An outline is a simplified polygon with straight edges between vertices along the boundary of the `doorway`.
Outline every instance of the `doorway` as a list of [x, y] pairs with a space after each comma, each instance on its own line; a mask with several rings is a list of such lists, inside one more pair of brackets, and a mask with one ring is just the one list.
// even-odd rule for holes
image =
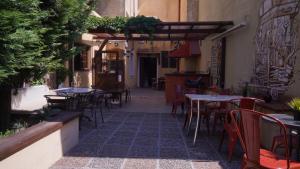
[[125, 68], [124, 59], [120, 51], [96, 51], [94, 61], [95, 66], [94, 69], [95, 77], [94, 86], [97, 88], [104, 90], [116, 89], [120, 88], [124, 88], [125, 81], [124, 80], [124, 76]]
[[[139, 86], [143, 88], [147, 88], [152, 87], [152, 84], [155, 79], [156, 81], [157, 75], [157, 57], [153, 57], [153, 55], [149, 54], [143, 54], [143, 56], [140, 56], [140, 63], [139, 67], [140, 69], [140, 75], [139, 80], [140, 78], [140, 82]], [[154, 56], [156, 56], [155, 54]], [[150, 56], [147, 56], [148, 55]]]

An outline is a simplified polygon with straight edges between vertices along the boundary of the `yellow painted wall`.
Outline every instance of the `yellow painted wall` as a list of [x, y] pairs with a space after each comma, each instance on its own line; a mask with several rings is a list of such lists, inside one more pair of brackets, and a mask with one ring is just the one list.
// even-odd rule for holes
[[153, 16], [157, 17], [163, 21], [178, 21], [178, 12], [179, 0], [139, 0], [138, 5], [138, 9], [139, 15], [152, 16]]
[[[254, 63], [255, 46], [254, 39], [256, 33], [256, 29], [258, 24], [258, 12], [260, 5], [260, 1], [258, 0], [199, 0], [199, 21], [205, 21], [232, 20], [236, 25], [245, 20], [248, 22], [247, 27], [237, 31], [227, 37], [226, 52], [226, 68], [225, 87], [229, 88], [234, 87], [238, 87], [239, 81], [249, 81], [252, 74]], [[207, 58], [211, 56], [211, 46], [212, 42], [209, 38], [203, 42], [202, 47], [202, 55], [201, 60], [198, 61], [199, 69], [204, 70], [208, 68], [206, 63], [209, 62], [209, 58]]]
[[[261, 0], [199, 0], [199, 21], [203, 21], [232, 20], [236, 24], [238, 24], [244, 20], [248, 23], [247, 27], [235, 32], [231, 34], [227, 37], [226, 52], [226, 68], [225, 87], [229, 88], [233, 87], [236, 88], [239, 86], [239, 82], [244, 81], [249, 81], [253, 73], [255, 57], [255, 36], [259, 18], [259, 9], [261, 4]], [[199, 69], [204, 70], [207, 68], [206, 62], [209, 62], [209, 58], [211, 54], [211, 40], [204, 40], [201, 48], [203, 56], [201, 58], [198, 62]], [[290, 87], [286, 94], [293, 96], [300, 96], [300, 90], [297, 88], [300, 84], [300, 61], [299, 57], [297, 58], [296, 65], [295, 78], [296, 82]], [[300, 16], [296, 17], [298, 18], [300, 22]], [[298, 57], [300, 56], [300, 52], [298, 52]]]

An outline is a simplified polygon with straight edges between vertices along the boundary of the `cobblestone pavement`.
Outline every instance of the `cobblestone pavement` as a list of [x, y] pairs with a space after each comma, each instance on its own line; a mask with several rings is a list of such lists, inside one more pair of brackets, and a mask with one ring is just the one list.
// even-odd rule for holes
[[200, 131], [199, 137], [195, 146], [192, 145], [192, 133], [188, 137], [186, 131], [182, 129], [184, 117], [180, 112], [177, 117], [173, 117], [169, 114], [170, 106], [166, 106], [162, 92], [152, 92], [152, 90], [141, 90], [133, 91], [132, 101], [122, 108], [115, 108], [104, 113], [105, 123], [103, 123], [99, 120], [99, 124], [97, 129], [87, 122], [83, 122], [83, 128], [80, 132], [80, 143], [53, 165], [50, 169], [94, 169], [98, 168], [109, 169], [149, 169], [198, 169], [239, 168], [241, 152], [236, 153], [231, 163], [227, 162], [225, 142], [222, 152], [218, 152], [219, 134], [217, 131], [214, 135], [208, 136], [206, 130]]

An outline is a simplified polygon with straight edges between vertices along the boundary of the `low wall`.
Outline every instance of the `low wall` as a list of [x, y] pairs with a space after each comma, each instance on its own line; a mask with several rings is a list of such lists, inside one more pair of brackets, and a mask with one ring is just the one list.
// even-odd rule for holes
[[50, 93], [49, 88], [45, 85], [40, 85], [38, 86], [34, 86], [23, 88], [19, 88], [16, 95], [15, 93], [14, 95], [14, 91], [12, 91], [12, 105], [11, 105], [13, 110], [26, 110], [31, 111], [41, 109], [45, 104], [46, 106], [47, 102], [43, 95], [46, 95]]
[[33, 126], [13, 136], [2, 139], [0, 139], [0, 168], [7, 169], [47, 169], [63, 156], [63, 154], [67, 152], [78, 143], [79, 137], [79, 113], [67, 113]]

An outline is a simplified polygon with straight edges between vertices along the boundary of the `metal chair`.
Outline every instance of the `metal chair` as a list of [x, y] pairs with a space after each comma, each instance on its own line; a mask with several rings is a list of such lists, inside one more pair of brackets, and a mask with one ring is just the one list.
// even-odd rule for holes
[[[224, 129], [223, 129], [220, 141], [219, 147], [219, 151], [221, 150], [223, 143], [225, 135], [226, 133], [228, 136], [228, 144], [227, 148], [228, 154], [228, 160], [231, 161], [234, 149], [236, 145], [238, 138], [235, 128], [233, 126], [230, 116], [229, 117], [227, 113], [224, 124]], [[244, 98], [232, 100], [230, 101], [231, 107], [231, 109], [240, 108], [252, 110], [254, 110], [255, 106], [255, 103], [262, 100], [255, 98], [248, 97], [244, 97]]]
[[180, 106], [181, 106], [183, 112], [184, 110], [184, 106], [185, 100], [183, 87], [180, 85], [176, 85], [175, 88], [175, 98], [172, 102], [172, 106], [171, 115], [173, 115], [175, 117], [177, 111], [177, 107]]
[[[230, 112], [230, 116], [232, 121], [233, 126], [240, 141], [244, 152], [242, 164], [241, 169], [251, 168], [255, 168], [279, 169], [279, 168], [298, 169], [300, 168], [300, 163], [292, 161], [290, 161], [289, 156], [289, 148], [287, 138], [287, 130], [284, 124], [275, 118], [259, 112], [247, 109], [237, 109], [239, 110], [234, 110]], [[261, 148], [260, 143], [260, 127], [262, 118], [268, 118], [272, 120], [276, 125], [282, 129], [284, 138], [285, 156], [279, 156], [272, 152], [265, 149]]]
[[47, 103], [47, 108], [49, 109], [53, 109], [68, 110], [70, 107], [71, 102], [69, 101], [71, 101], [71, 97], [67, 96], [55, 95], [44, 95], [45, 99], [46, 97]]

